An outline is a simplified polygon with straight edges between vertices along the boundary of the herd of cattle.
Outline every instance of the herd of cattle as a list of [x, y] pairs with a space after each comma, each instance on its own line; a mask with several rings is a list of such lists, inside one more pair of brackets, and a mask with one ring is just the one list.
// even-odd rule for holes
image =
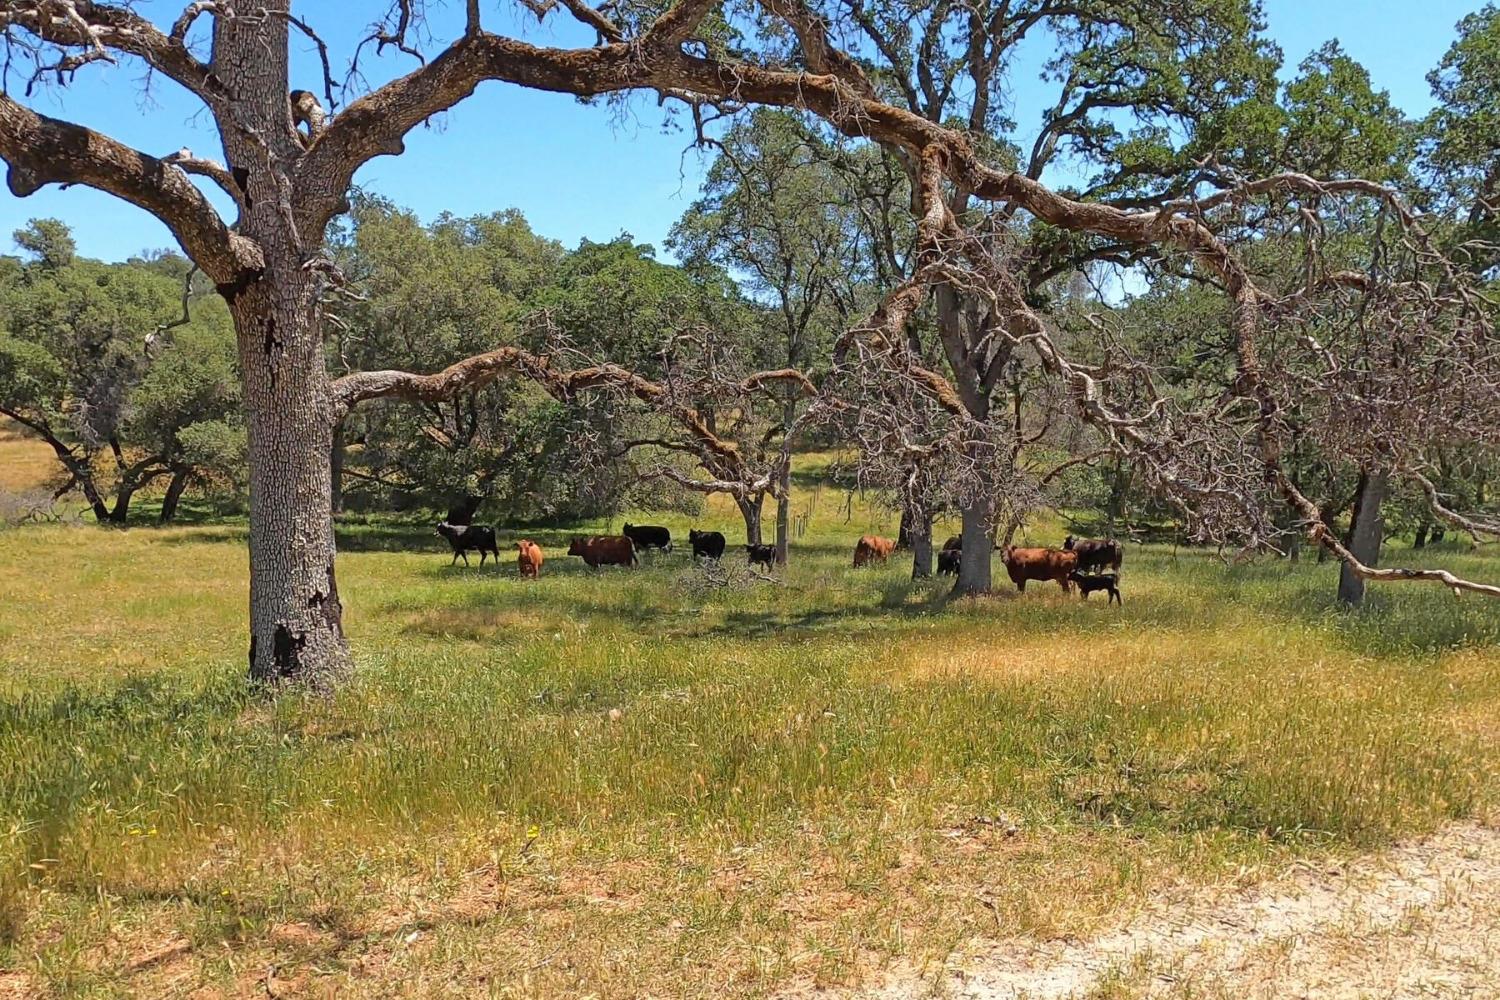
[[[1115, 539], [1089, 540], [1067, 536], [1062, 549], [1008, 546], [998, 547], [1010, 578], [1022, 593], [1028, 581], [1056, 581], [1067, 594], [1077, 585], [1083, 599], [1096, 590], [1108, 592], [1108, 602], [1122, 603], [1118, 586], [1124, 548]], [[640, 552], [651, 549], [672, 552], [672, 541], [669, 528], [625, 523], [622, 534], [572, 538], [567, 555], [580, 557], [591, 568], [607, 565], [637, 566]], [[485, 526], [454, 524], [443, 521], [435, 529], [453, 548], [453, 565], [461, 558], [468, 567], [467, 551], [478, 551], [482, 567], [489, 555], [499, 562], [499, 550], [494, 529]], [[898, 546], [894, 540], [875, 535], [863, 535], [855, 545], [853, 567], [885, 563]], [[727, 545], [722, 532], [693, 530], [688, 535], [693, 559], [721, 560]], [[514, 543], [521, 577], [537, 579], [543, 563], [543, 551], [533, 540], [523, 539]], [[962, 559], [961, 536], [951, 536], [936, 556], [938, 575], [959, 575]], [[773, 544], [745, 544], [749, 564], [771, 568], [776, 558]]]

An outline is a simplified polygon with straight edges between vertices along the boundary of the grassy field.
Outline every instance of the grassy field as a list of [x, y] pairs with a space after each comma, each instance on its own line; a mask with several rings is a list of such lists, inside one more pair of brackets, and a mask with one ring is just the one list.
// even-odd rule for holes
[[[455, 568], [428, 524], [344, 523], [339, 581], [360, 679], [333, 699], [267, 698], [244, 681], [246, 552], [241, 524], [115, 530], [48, 524], [0, 532], [0, 957], [0, 993], [112, 996], [756, 995], [795, 986], [860, 984], [892, 962], [922, 965], [979, 936], [1082, 934], [1169, 885], [1247, 880], [1293, 857], [1343, 855], [1496, 808], [1500, 769], [1500, 607], [1426, 588], [1382, 588], [1358, 615], [1331, 608], [1334, 569], [1313, 564], [1226, 567], [1199, 552], [1129, 548], [1120, 609], [1064, 597], [1053, 585], [961, 603], [905, 580], [907, 565], [855, 572], [847, 564], [858, 533], [894, 526], [826, 491], [790, 568], [774, 583], [753, 578], [736, 562], [728, 584], [708, 578], [681, 553], [648, 559], [643, 569], [591, 572], [566, 556], [563, 534], [538, 534], [549, 558], [539, 583], [520, 582], [510, 559], [499, 570]], [[1429, 549], [1421, 558], [1493, 579], [1498, 557]], [[725, 507], [697, 521], [740, 534]]]
[[59, 466], [51, 449], [38, 439], [25, 433], [21, 427], [4, 417], [0, 417], [0, 490], [18, 491], [38, 489], [59, 471]]

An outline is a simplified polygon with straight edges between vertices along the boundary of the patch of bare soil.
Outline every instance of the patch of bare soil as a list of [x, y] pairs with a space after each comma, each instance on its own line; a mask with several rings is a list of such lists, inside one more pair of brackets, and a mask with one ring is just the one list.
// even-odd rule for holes
[[1446, 998], [1474, 1000], [1500, 999], [1500, 830], [1477, 824], [1458, 824], [1428, 838], [1332, 870], [1301, 866], [1271, 883], [1236, 892], [1205, 893], [1150, 905], [1127, 925], [1087, 941], [1007, 941], [951, 961], [937, 976], [897, 975], [871, 995], [886, 998], [934, 995], [983, 1000], [1064, 1000], [1068, 998], [1316, 998], [1322, 1000]]
[[24, 973], [13, 971], [0, 971], [0, 1000], [30, 1000], [40, 995], [34, 986], [31, 978]]

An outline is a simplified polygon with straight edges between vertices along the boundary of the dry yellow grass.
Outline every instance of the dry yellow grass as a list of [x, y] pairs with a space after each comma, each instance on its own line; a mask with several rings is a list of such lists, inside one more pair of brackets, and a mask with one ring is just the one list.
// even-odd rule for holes
[[[242, 681], [246, 568], [242, 525], [106, 531], [84, 525], [30, 526], [0, 534], [0, 758], [0, 932], [0, 981], [60, 996], [470, 996], [475, 995], [726, 996], [872, 981], [887, 963], [938, 964], [960, 943], [988, 937], [1082, 935], [1119, 920], [1163, 887], [1246, 880], [1296, 857], [1343, 856], [1485, 810], [1496, 800], [1497, 744], [1483, 722], [1500, 714], [1500, 616], [1493, 606], [1417, 589], [1379, 591], [1371, 611], [1354, 617], [1329, 610], [1330, 567], [1224, 567], [1198, 554], [1131, 548], [1122, 609], [1065, 598], [1054, 588], [946, 604], [941, 586], [911, 586], [901, 565], [856, 573], [847, 565], [855, 536], [895, 525], [862, 508], [850, 522], [826, 499], [780, 582], [713, 586], [680, 554], [650, 558], [640, 570], [592, 573], [562, 556], [564, 533], [536, 533], [550, 556], [540, 582], [519, 582], [514, 569], [454, 570], [429, 524], [347, 525], [339, 579], [361, 679], [334, 699], [265, 698]], [[1494, 572], [1487, 556], [1430, 552], [1474, 576]], [[725, 511], [699, 522], [733, 530]]]
[[57, 458], [48, 446], [7, 418], [0, 416], [0, 490], [22, 492], [41, 488], [58, 474]]

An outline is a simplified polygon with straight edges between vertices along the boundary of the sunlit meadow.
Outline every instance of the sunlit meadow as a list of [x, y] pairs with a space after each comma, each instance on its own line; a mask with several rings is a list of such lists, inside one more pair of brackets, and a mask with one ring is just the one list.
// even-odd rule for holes
[[[566, 532], [528, 532], [548, 553], [540, 582], [520, 581], [514, 566], [456, 569], [429, 523], [350, 519], [340, 526], [340, 588], [360, 669], [357, 683], [330, 699], [267, 695], [245, 681], [245, 528], [234, 521], [113, 532], [85, 524], [32, 525], [0, 531], [0, 994], [110, 995], [756, 995], [794, 986], [870, 983], [894, 963], [921, 967], [980, 937], [1075, 934], [1122, 914], [1162, 887], [1252, 879], [1295, 857], [1356, 852], [1494, 808], [1500, 781], [1500, 608], [1431, 588], [1381, 587], [1359, 614], [1333, 608], [1334, 568], [1309, 561], [1229, 567], [1198, 550], [1130, 546], [1120, 609], [1041, 585], [976, 601], [947, 602], [945, 583], [911, 585], [906, 562], [854, 572], [852, 542], [864, 530], [894, 531], [892, 517], [824, 489], [787, 570], [765, 580], [727, 553], [725, 574], [707, 574], [681, 552], [647, 558], [642, 569], [592, 572], [564, 552]], [[1500, 558], [1451, 546], [1406, 555], [1489, 579], [1500, 575]], [[698, 520], [666, 519], [676, 535], [693, 523], [739, 534], [731, 508], [714, 506]], [[1055, 545], [1064, 528], [1044, 523], [1031, 537]]]

